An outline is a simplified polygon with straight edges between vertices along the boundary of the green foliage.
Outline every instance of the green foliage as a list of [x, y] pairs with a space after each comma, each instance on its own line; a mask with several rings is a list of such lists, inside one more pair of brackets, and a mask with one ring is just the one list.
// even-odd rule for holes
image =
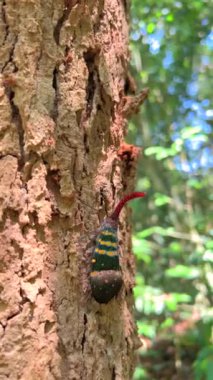
[[146, 377], [146, 372], [143, 368], [137, 367], [134, 374], [134, 380], [138, 380], [145, 379]]
[[206, 378], [206, 380], [212, 380], [213, 376], [213, 346], [211, 345], [212, 346], [207, 346], [202, 348], [199, 353], [194, 365], [195, 371], [195, 380], [202, 380], [205, 376]]
[[[134, 292], [139, 334], [152, 341], [163, 334], [172, 338], [177, 350], [181, 347], [188, 347], [192, 354], [190, 374], [197, 380], [213, 380], [213, 360], [211, 328], [213, 312], [210, 308], [213, 302], [212, 295], [212, 275], [213, 247], [210, 202], [212, 198], [210, 169], [213, 163], [211, 152], [211, 130], [212, 122], [211, 97], [213, 82], [210, 70], [210, 63], [212, 55], [212, 35], [210, 31], [213, 15], [213, 10], [207, 0], [178, 1], [164, 0], [159, 2], [152, 0], [147, 1], [131, 0], [132, 22], [131, 41], [132, 63], [132, 72], [139, 88], [150, 87], [150, 96], [141, 110], [129, 123], [128, 141], [143, 146], [143, 155], [139, 165], [137, 189], [147, 191], [148, 195], [144, 201], [143, 209], [134, 207], [135, 231], [133, 238], [133, 248], [137, 261], [136, 286]], [[142, 364], [136, 368], [134, 379], [138, 380], [154, 378]]]
[[199, 277], [199, 269], [194, 267], [190, 267], [183, 265], [177, 265], [173, 268], [168, 269], [164, 272], [167, 277], [176, 278], [190, 279]]

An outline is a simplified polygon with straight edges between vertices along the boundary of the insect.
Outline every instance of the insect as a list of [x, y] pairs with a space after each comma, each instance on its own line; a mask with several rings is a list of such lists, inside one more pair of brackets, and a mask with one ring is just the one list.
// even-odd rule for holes
[[96, 240], [91, 262], [90, 283], [91, 285], [92, 295], [98, 303], [108, 303], [113, 297], [117, 295], [123, 283], [122, 275], [119, 260], [119, 250], [117, 233], [119, 217], [120, 212], [125, 204], [132, 199], [146, 196], [144, 192], [133, 192], [126, 196], [120, 201], [111, 215], [105, 219], [100, 227]]

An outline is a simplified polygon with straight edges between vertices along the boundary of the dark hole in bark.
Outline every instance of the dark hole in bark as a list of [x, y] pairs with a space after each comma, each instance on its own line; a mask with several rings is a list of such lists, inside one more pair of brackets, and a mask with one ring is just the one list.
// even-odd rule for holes
[[46, 320], [44, 327], [44, 330], [45, 334], [49, 332], [50, 330], [51, 332], [52, 327], [56, 324], [53, 322], [49, 322], [51, 321]]
[[95, 92], [95, 77], [97, 73], [96, 63], [96, 59], [97, 55], [99, 52], [98, 51], [93, 49], [90, 49], [84, 53], [84, 57], [86, 65], [87, 65], [88, 71], [89, 72], [87, 86], [86, 90], [87, 98], [87, 106], [86, 113], [87, 119], [90, 115], [92, 110], [94, 94]]
[[60, 35], [61, 29], [64, 23], [68, 18], [72, 7], [71, 3], [70, 1], [70, 5], [65, 8], [63, 13], [61, 17], [59, 18], [57, 23], [54, 29], [53, 35], [55, 40], [56, 44], [59, 45], [60, 37]]
[[84, 346], [86, 341], [86, 332], [87, 318], [86, 314], [84, 314], [84, 330], [81, 342], [82, 350], [82, 351], [84, 350]]
[[18, 135], [19, 139], [20, 155], [19, 162], [19, 169], [21, 170], [24, 164], [25, 159], [24, 156], [24, 132], [22, 124], [22, 120], [20, 114], [18, 106], [14, 103], [14, 99], [15, 95], [14, 91], [10, 90], [8, 92], [8, 97], [11, 105], [12, 113], [12, 119], [17, 128]]
[[115, 367], [113, 367], [112, 372], [112, 380], [115, 380], [116, 378]]

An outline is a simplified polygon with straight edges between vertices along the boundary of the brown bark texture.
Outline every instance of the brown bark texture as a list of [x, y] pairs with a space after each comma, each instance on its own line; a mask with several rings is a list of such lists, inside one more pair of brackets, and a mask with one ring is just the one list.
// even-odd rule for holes
[[126, 119], [122, 107], [127, 86], [128, 44], [128, 23], [124, 1], [118, 0], [0, 0], [0, 231], [0, 380], [79, 380], [121, 380], [131, 379], [134, 365], [134, 350], [138, 344], [132, 312], [132, 291], [134, 276], [134, 260], [131, 252], [130, 229], [123, 211], [119, 227], [119, 235], [121, 250], [121, 263], [124, 282], [123, 289], [117, 297], [105, 305], [98, 304], [91, 296], [87, 281], [88, 265], [85, 254], [85, 248], [91, 234], [124, 194], [133, 190], [137, 149], [124, 143]]

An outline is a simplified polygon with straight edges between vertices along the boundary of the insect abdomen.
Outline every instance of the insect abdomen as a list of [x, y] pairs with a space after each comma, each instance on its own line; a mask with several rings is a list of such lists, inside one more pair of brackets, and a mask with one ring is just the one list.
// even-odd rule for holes
[[92, 294], [96, 301], [100, 303], [107, 303], [116, 295], [117, 295], [122, 285], [122, 276], [119, 261], [118, 249], [117, 232], [117, 228], [107, 228], [103, 229], [99, 235], [96, 242], [96, 247], [92, 259], [92, 269], [90, 275], [90, 279]]
[[96, 301], [100, 303], [107, 303], [115, 296], [116, 296], [121, 288], [123, 282], [122, 277], [121, 271], [109, 270], [105, 271], [95, 272], [91, 272], [90, 279], [92, 294]]

